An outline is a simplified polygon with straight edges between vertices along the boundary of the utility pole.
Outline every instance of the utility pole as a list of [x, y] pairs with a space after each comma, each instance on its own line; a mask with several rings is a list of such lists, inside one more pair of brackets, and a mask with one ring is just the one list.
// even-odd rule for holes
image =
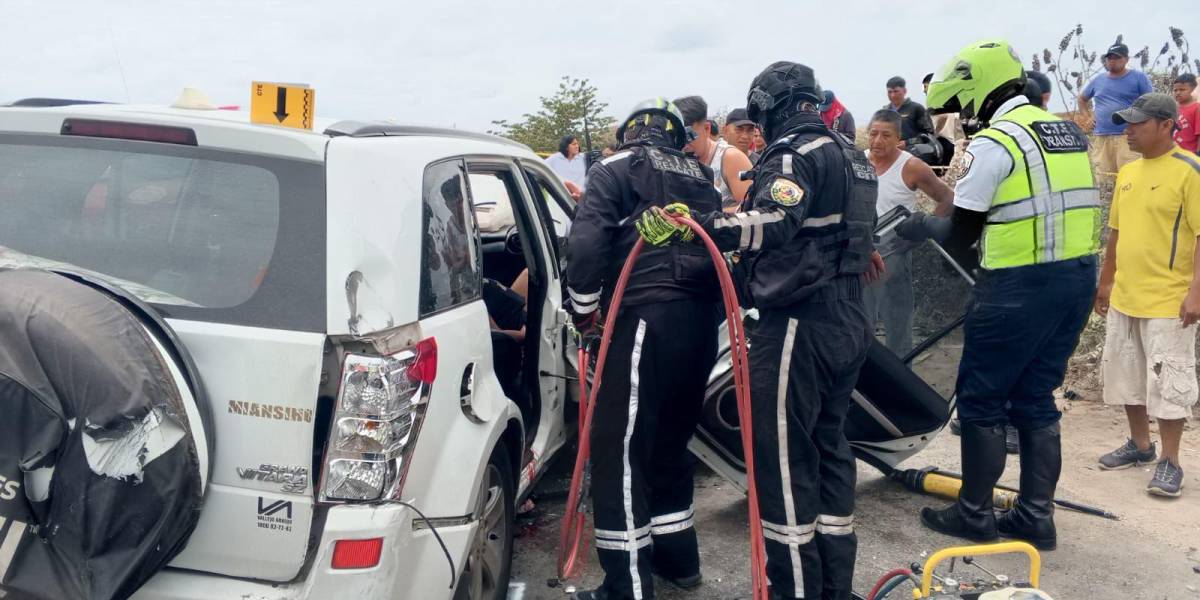
[[590, 98], [587, 97], [585, 89], [585, 82], [580, 80], [580, 88], [581, 96], [584, 100], [583, 105], [583, 118], [584, 138], [586, 150], [589, 154], [592, 152], [588, 119], [588, 115], [590, 107]]

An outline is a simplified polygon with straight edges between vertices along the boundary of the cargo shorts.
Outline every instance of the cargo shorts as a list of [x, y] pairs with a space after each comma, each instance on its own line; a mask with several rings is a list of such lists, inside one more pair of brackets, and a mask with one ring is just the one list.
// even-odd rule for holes
[[1106, 338], [1102, 361], [1103, 395], [1106, 405], [1145, 405], [1148, 415], [1156, 419], [1173, 420], [1190, 418], [1193, 406], [1198, 399], [1195, 352], [1197, 324], [1183, 328], [1176, 318], [1137, 318], [1126, 315], [1110, 307], [1107, 316]]

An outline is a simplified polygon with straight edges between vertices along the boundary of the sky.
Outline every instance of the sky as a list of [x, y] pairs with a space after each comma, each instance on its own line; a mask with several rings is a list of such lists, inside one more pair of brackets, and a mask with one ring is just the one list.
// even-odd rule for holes
[[1106, 0], [1066, 2], [920, 0], [908, 2], [858, 0], [737, 2], [727, 0], [566, 2], [505, 1], [261, 0], [0, 0], [0, 53], [8, 65], [0, 79], [0, 102], [35, 96], [81, 98], [133, 103], [170, 104], [185, 86], [199, 88], [219, 104], [248, 105], [253, 80], [307, 83], [316, 89], [317, 116], [358, 120], [388, 118], [407, 123], [486, 131], [496, 119], [516, 120], [539, 107], [538, 97], [553, 94], [562, 75], [589, 79], [618, 119], [643, 98], [699, 94], [709, 102], [711, 114], [743, 105], [751, 79], [772, 61], [788, 60], [811, 65], [824, 87], [834, 90], [862, 124], [886, 102], [884, 82], [893, 74], [907, 78], [912, 99], [923, 103], [920, 78], [944, 64], [960, 47], [980, 38], [1006, 37], [1025, 60], [1056, 44], [1077, 23], [1083, 23], [1085, 44], [1101, 53], [1122, 32], [1134, 52], [1144, 45], [1160, 48], [1173, 24], [1194, 34], [1200, 56], [1200, 33], [1186, 30], [1200, 18], [1194, 3], [1166, 0], [1136, 4]]

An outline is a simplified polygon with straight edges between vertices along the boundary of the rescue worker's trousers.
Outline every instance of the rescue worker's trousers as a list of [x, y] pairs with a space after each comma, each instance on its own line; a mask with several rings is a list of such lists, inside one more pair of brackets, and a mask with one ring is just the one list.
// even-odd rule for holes
[[767, 573], [773, 593], [784, 598], [850, 599], [857, 542], [853, 526], [856, 464], [843, 430], [851, 395], [872, 338], [857, 282], [838, 281], [837, 299], [822, 298], [785, 309], [761, 310], [759, 322], [748, 324], [756, 482], [767, 556]]
[[1075, 348], [1091, 309], [1096, 289], [1096, 257], [1089, 256], [1057, 262], [986, 271], [977, 279], [964, 327], [964, 346], [956, 384], [957, 408], [960, 421], [987, 427], [1008, 423], [1020, 430], [1036, 430], [1056, 423], [1062, 415], [1055, 405], [1053, 393], [1063, 382], [1068, 360]]
[[603, 587], [608, 599], [653, 599], [653, 572], [678, 579], [699, 573], [699, 556], [692, 509], [694, 460], [686, 448], [698, 421], [709, 376], [716, 359], [716, 339], [719, 315], [715, 304], [691, 299], [623, 307], [614, 329], [591, 428], [591, 465], [596, 547], [605, 575]]

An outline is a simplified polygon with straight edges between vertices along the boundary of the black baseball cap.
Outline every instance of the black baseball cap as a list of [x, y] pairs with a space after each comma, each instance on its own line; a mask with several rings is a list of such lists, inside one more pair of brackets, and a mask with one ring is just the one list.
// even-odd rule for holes
[[1128, 123], [1141, 123], [1151, 119], [1178, 120], [1178, 103], [1169, 95], [1161, 93], [1147, 93], [1138, 98], [1129, 108], [1113, 113], [1112, 120], [1114, 124], [1121, 125]]
[[1111, 45], [1103, 56], [1106, 58], [1112, 55], [1116, 55], [1123, 58], [1129, 58], [1129, 50], [1128, 46], [1122, 43]]
[[735, 127], [745, 125], [756, 125], [756, 123], [749, 119], [747, 110], [743, 108], [735, 108], [728, 113], [725, 120], [725, 125], [730, 125]]

